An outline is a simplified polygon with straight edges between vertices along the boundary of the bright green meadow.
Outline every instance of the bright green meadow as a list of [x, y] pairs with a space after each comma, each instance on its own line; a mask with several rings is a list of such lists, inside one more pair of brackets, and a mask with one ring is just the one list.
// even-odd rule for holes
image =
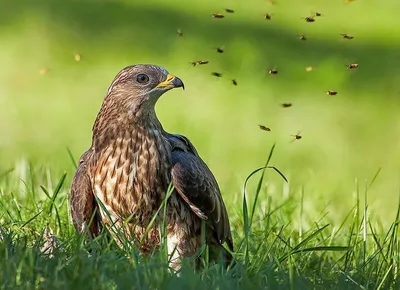
[[[346, 4], [344, 0], [273, 0], [238, 0], [204, 1], [52, 0], [2, 0], [0, 19], [0, 289], [390, 289], [400, 289], [399, 191], [400, 192], [400, 3], [396, 0], [356, 0]], [[69, 190], [78, 157], [91, 145], [91, 128], [112, 79], [123, 67], [136, 63], [153, 63], [164, 67], [184, 81], [186, 90], [173, 90], [162, 96], [155, 109], [166, 131], [185, 135], [191, 140], [218, 180], [230, 217], [235, 246], [235, 264], [227, 269], [204, 260], [205, 268], [196, 272], [188, 260], [179, 275], [168, 269], [168, 259], [162, 250], [142, 258], [134, 249], [122, 250], [104, 233], [92, 241], [78, 235], [70, 222], [68, 211]], [[267, 161], [287, 178], [288, 183], [272, 168], [253, 173], [244, 189], [246, 178], [255, 170], [265, 165]], [[56, 240], [51, 253], [42, 250], [48, 232]], [[316, 12], [323, 14], [307, 23], [304, 18]], [[210, 61], [204, 65], [191, 66], [196, 60]], [[212, 18], [213, 13], [224, 13], [224, 19]], [[357, 69], [346, 69], [351, 62], [360, 65]], [[268, 126], [272, 131], [260, 130], [259, 125]], [[341, 33], [348, 33], [353, 39], [342, 38]], [[216, 53], [216, 47], [222, 47], [225, 53]], [[271, 20], [263, 19], [266, 13], [271, 13]], [[327, 95], [328, 90], [337, 91], [337, 95]], [[225, 8], [232, 8], [235, 13], [225, 13]], [[291, 107], [283, 108], [282, 103], [292, 103]], [[213, 76], [213, 72], [222, 73], [220, 78]], [[275, 67], [277, 74], [267, 73]], [[296, 133], [303, 137], [294, 141]], [[303, 33], [308, 40], [299, 39]]]

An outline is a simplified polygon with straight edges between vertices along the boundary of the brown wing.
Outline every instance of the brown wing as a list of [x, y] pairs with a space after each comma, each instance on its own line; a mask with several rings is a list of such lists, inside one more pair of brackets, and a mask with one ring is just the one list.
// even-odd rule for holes
[[[92, 150], [90, 149], [82, 155], [79, 165], [72, 181], [70, 203], [70, 210], [73, 223], [78, 232], [85, 232], [88, 225], [90, 233], [94, 236], [98, 235], [100, 231], [99, 213], [92, 189], [91, 183], [88, 171], [88, 163], [90, 159]], [[92, 219], [91, 225], [89, 224]]]
[[169, 135], [168, 138], [172, 147], [172, 161], [173, 165], [171, 174], [174, 187], [179, 194], [188, 204], [194, 213], [202, 219], [206, 221], [209, 227], [213, 230], [216, 240], [220, 245], [226, 241], [231, 251], [233, 251], [233, 246], [229, 221], [228, 215], [216, 180], [213, 174], [204, 162], [199, 156], [195, 148], [186, 137], [179, 135]]

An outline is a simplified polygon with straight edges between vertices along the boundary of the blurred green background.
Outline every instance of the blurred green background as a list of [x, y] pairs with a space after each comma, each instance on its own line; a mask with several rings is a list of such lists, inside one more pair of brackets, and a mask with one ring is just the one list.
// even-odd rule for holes
[[[357, 0], [347, 4], [342, 0], [276, 0], [273, 6], [266, 0], [182, 1], [63, 0], [3, 1], [0, 16], [1, 39], [0, 44], [0, 172], [20, 163], [26, 158], [38, 166], [48, 166], [55, 172], [67, 171], [71, 179], [74, 170], [66, 149], [70, 148], [76, 159], [90, 146], [92, 125], [110, 83], [119, 70], [128, 65], [138, 63], [153, 63], [164, 67], [185, 81], [186, 91], [174, 90], [163, 96], [155, 108], [165, 129], [170, 132], [177, 132], [188, 136], [217, 177], [229, 208], [240, 198], [244, 179], [252, 170], [264, 164], [273, 143], [277, 145], [272, 161], [289, 179], [289, 185], [284, 185], [281, 178], [272, 172], [267, 173], [268, 195], [274, 199], [299, 198], [304, 187], [305, 211], [314, 217], [327, 210], [334, 221], [341, 221], [354, 204], [355, 179], [359, 178], [362, 191], [365, 179], [371, 180], [378, 169], [382, 168], [377, 180], [368, 192], [370, 207], [383, 222], [394, 217], [400, 184], [400, 19], [400, 2], [396, 0]], [[300, 18], [309, 16], [314, 12], [323, 13], [311, 24]], [[207, 65], [192, 67], [190, 61], [209, 60]], [[358, 63], [359, 69], [347, 71], [345, 64]], [[224, 19], [215, 19], [210, 15], [217, 12], [227, 15]], [[342, 39], [339, 33], [347, 33], [354, 36], [353, 40]], [[272, 132], [260, 131], [258, 123], [270, 127]], [[300, 131], [303, 138], [292, 143], [293, 135]], [[293, 102], [293, 107], [284, 109], [280, 106], [284, 102]], [[269, 75], [267, 70], [274, 67], [280, 72], [276, 75]], [[223, 73], [222, 79], [211, 76], [213, 71]], [[226, 51], [220, 55], [214, 50], [222, 45]], [[336, 97], [325, 94], [330, 89], [338, 91]], [[264, 20], [264, 13], [272, 13], [272, 20]], [[233, 15], [225, 13], [224, 8], [235, 9]], [[299, 39], [300, 33], [308, 36], [306, 42]], [[237, 79], [238, 87], [231, 84], [232, 78]], [[183, 37], [177, 36], [177, 29], [182, 29]], [[304, 70], [309, 66], [314, 67], [310, 73]], [[80, 62], [75, 60], [76, 53], [81, 56]]]

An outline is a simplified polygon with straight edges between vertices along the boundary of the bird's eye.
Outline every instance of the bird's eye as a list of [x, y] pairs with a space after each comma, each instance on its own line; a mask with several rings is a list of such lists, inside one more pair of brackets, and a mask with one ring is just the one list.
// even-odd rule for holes
[[138, 74], [136, 78], [136, 79], [138, 83], [143, 84], [147, 83], [149, 81], [149, 77], [145, 74]]

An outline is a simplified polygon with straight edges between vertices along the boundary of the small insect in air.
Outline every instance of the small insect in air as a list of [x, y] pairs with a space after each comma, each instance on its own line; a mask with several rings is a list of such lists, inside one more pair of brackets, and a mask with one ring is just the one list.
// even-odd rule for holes
[[315, 22], [314, 16], [310, 16], [302, 18], [305, 19], [306, 22]]
[[291, 135], [293, 138], [292, 142], [294, 142], [294, 141], [302, 139], [302, 136], [300, 135], [300, 131], [295, 135]]
[[45, 75], [49, 73], [49, 69], [45, 68], [42, 69], [38, 72], [42, 75]]
[[313, 67], [309, 66], [308, 67], [307, 66], [305, 70], [307, 71], [305, 72], [309, 72], [313, 70]]
[[273, 19], [272, 18], [272, 16], [273, 14], [266, 13], [264, 16], [264, 19], [269, 20]]
[[177, 29], [177, 36], [182, 37], [183, 37], [184, 34], [183, 33], [180, 29]]
[[81, 59], [81, 55], [79, 54], [75, 54], [74, 58], [75, 60], [75, 61], [79, 62]]
[[316, 12], [313, 14], [317, 17], [322, 16], [322, 14], [318, 12]]
[[221, 19], [225, 17], [223, 14], [217, 13], [213, 13], [212, 16], [214, 18]]
[[292, 135], [290, 136], [294, 137], [292, 141], [293, 143], [293, 141], [302, 139], [302, 136], [301, 136], [299, 131], [296, 135]]
[[278, 69], [277, 71], [274, 67], [273, 69], [271, 69], [267, 72], [270, 74], [278, 74]]
[[195, 61], [189, 63], [193, 66], [200, 65], [208, 64], [210, 62], [208, 61], [199, 60]]
[[343, 37], [341, 38], [348, 39], [353, 39], [354, 37], [345, 33], [344, 33], [339, 34]]
[[232, 83], [235, 87], [236, 86], [238, 85], [237, 81], [234, 79], [233, 78]]
[[224, 53], [224, 49], [221, 47], [217, 47], [216, 50], [218, 53]]
[[259, 128], [262, 130], [267, 131], [271, 131], [271, 129], [270, 128], [263, 125], [259, 125]]
[[284, 103], [281, 105], [283, 108], [287, 108], [292, 107], [292, 103]]
[[329, 95], [336, 95], [337, 93], [337, 92], [332, 90], [328, 90], [327, 93]]
[[214, 72], [211, 73], [211, 74], [216, 77], [222, 77], [222, 73]]
[[348, 69], [355, 69], [359, 67], [359, 65], [354, 63], [355, 64], [351, 64], [345, 65], [347, 68]]
[[307, 40], [307, 36], [303, 34], [301, 36], [300, 34], [300, 38], [299, 36], [300, 40], [306, 41], [304, 40]]
[[225, 8], [225, 11], [228, 13], [234, 13], [234, 10], [233, 9]]

